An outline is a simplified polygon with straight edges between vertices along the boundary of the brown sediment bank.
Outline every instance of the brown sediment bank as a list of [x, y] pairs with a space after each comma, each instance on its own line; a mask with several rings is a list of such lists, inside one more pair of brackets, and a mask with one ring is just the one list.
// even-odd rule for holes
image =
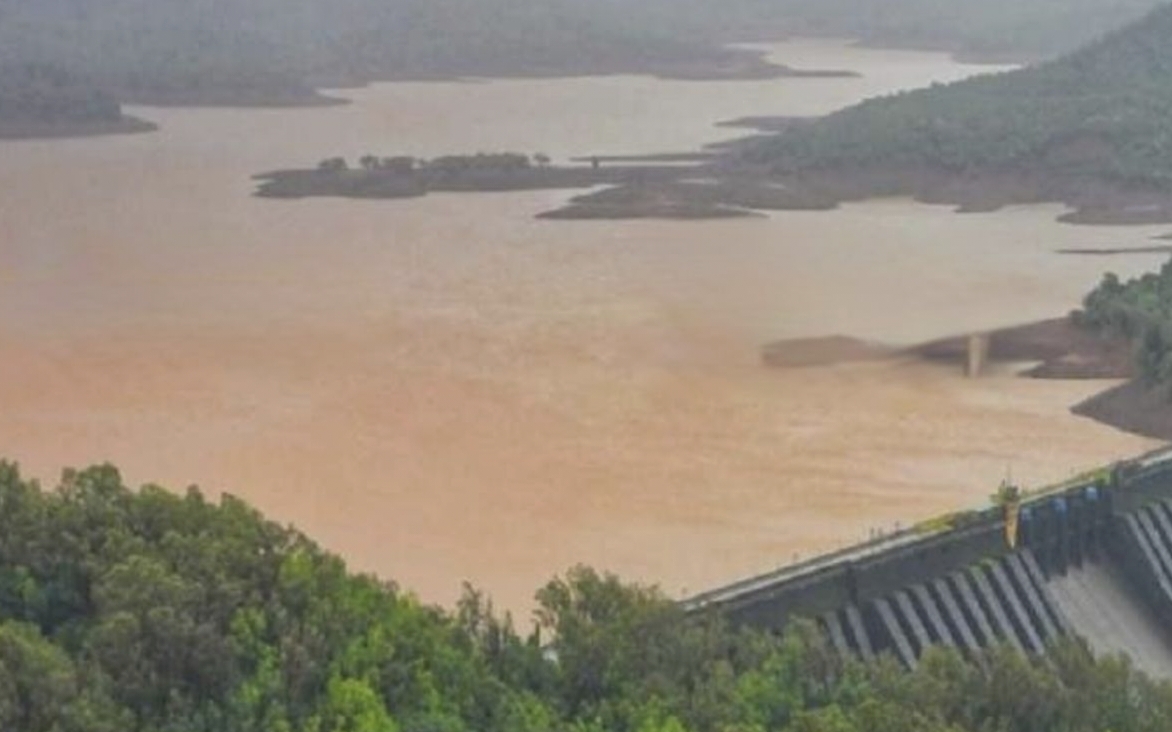
[[831, 210], [839, 204], [836, 200], [810, 188], [790, 185], [758, 176], [732, 177], [714, 170], [697, 168], [690, 171], [677, 170], [675, 178], [652, 182], [628, 183], [575, 197], [563, 207], [541, 214], [541, 218], [578, 219], [605, 218], [620, 219], [653, 216], [660, 212], [676, 213], [687, 212], [685, 216], [673, 215], [668, 218], [720, 218], [729, 210], [743, 211], [746, 216], [752, 211], [785, 210]]
[[[540, 219], [630, 219], [643, 218], [710, 219], [763, 215], [755, 210], [754, 202], [786, 194], [758, 188], [755, 183], [743, 182], [733, 203], [726, 199], [735, 197], [719, 195], [732, 189], [729, 182], [712, 179], [695, 178], [680, 180], [665, 180], [653, 183], [629, 184], [575, 197], [563, 207], [539, 214]], [[790, 198], [790, 209], [797, 210], [803, 208], [798, 197]], [[814, 201], [807, 207], [819, 210], [823, 208], [821, 201]]]
[[[988, 359], [994, 363], [1033, 364], [1021, 373], [1029, 377], [1049, 379], [1127, 379], [1134, 375], [1129, 343], [1121, 339], [1101, 337], [1077, 326], [1068, 318], [1056, 318], [1018, 326], [1004, 328], [985, 333], [988, 339]], [[766, 365], [783, 367], [825, 365], [855, 361], [909, 358], [934, 362], [962, 364], [967, 360], [970, 336], [966, 334], [931, 341], [903, 348], [869, 342], [845, 336], [783, 340], [768, 344], [762, 348], [762, 359]]]
[[[1037, 378], [1070, 379], [1126, 379], [1134, 376], [1130, 345], [1123, 339], [1100, 336], [1077, 326], [1068, 318], [1058, 318], [996, 330], [988, 334], [990, 361], [1006, 363], [1038, 363], [1022, 374]], [[906, 354], [934, 361], [963, 361], [967, 356], [968, 336], [937, 340], [908, 349]]]
[[718, 127], [748, 129], [760, 132], [769, 132], [773, 133], [782, 132], [792, 128], [797, 125], [808, 124], [816, 119], [809, 117], [766, 115], [764, 116], [748, 116], [722, 121], [717, 124]]
[[654, 163], [698, 163], [709, 162], [718, 156], [716, 152], [670, 152], [666, 153], [615, 155], [576, 156], [569, 158], [572, 163], [605, 164], [626, 164], [635, 163], [639, 164]]
[[769, 366], [784, 368], [793, 368], [823, 366], [845, 363], [877, 360], [892, 357], [896, 351], [893, 348], [846, 336], [821, 337], [790, 339], [769, 344], [762, 349], [762, 361]]
[[[292, 86], [251, 89], [218, 89], [214, 88], [129, 90], [118, 92], [118, 98], [125, 104], [154, 107], [293, 108], [310, 107], [324, 107], [350, 104], [348, 99], [323, 93], [311, 87]], [[356, 87], [363, 84], [339, 85], [339, 86]]]
[[1136, 254], [1172, 254], [1172, 245], [1156, 245], [1152, 246], [1111, 248], [1067, 248], [1054, 250], [1059, 254], [1094, 256], [1110, 256]]
[[1137, 435], [1172, 441], [1172, 399], [1166, 387], [1154, 387], [1146, 385], [1138, 380], [1133, 380], [1107, 390], [1075, 405], [1072, 409], [1074, 413]]
[[[1172, 194], [1166, 191], [1126, 188], [1101, 180], [1079, 179], [1050, 179], [1025, 173], [1009, 174], [958, 175], [944, 171], [914, 170], [823, 171], [775, 177], [751, 166], [718, 163], [699, 172], [708, 172], [714, 177], [701, 191], [679, 180], [655, 183], [655, 201], [675, 200], [695, 202], [699, 196], [709, 207], [729, 206], [767, 211], [800, 210], [830, 210], [844, 203], [884, 197], [905, 196], [926, 203], [955, 206], [962, 213], [990, 212], [1014, 205], [1060, 203], [1074, 210], [1058, 217], [1065, 223], [1100, 225], [1126, 225], [1172, 223]], [[632, 183], [574, 199], [568, 208], [578, 212], [589, 210], [602, 200], [616, 217], [628, 217], [640, 211], [648, 197], [641, 183]]]
[[140, 133], [157, 131], [158, 127], [154, 123], [131, 116], [123, 116], [120, 120], [104, 121], [61, 122], [0, 120], [0, 139], [12, 140], [89, 137]]
[[764, 54], [749, 54], [751, 55], [734, 57], [729, 63], [702, 63], [696, 64], [682, 63], [655, 71], [653, 75], [666, 80], [699, 81], [763, 80], [777, 78], [804, 78], [815, 79], [838, 78], [854, 78], [860, 76], [858, 72], [844, 70], [798, 69], [782, 64], [776, 64], [765, 60]]

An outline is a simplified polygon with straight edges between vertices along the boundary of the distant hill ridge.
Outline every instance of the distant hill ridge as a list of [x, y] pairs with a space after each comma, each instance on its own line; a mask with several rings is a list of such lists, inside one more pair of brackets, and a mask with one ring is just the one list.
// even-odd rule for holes
[[312, 88], [380, 80], [504, 76], [640, 73], [693, 78], [757, 77], [785, 71], [765, 64], [752, 53], [722, 46], [731, 41], [774, 40], [793, 34], [831, 35], [859, 38], [869, 43], [935, 48], [985, 56], [1048, 57], [1144, 13], [1156, 0], [879, 0], [727, 0], [721, 3], [699, 0], [269, 0], [0, 0], [0, 64], [29, 63], [50, 64], [85, 76], [123, 102], [201, 104], [280, 104], [325, 103]]
[[12, 138], [125, 133], [153, 130], [154, 125], [124, 115], [120, 104], [114, 97], [85, 79], [50, 65], [26, 64], [0, 65], [0, 139]]
[[923, 169], [958, 174], [1015, 174], [1098, 181], [1150, 189], [1172, 189], [1172, 5], [1163, 5], [1134, 23], [1066, 56], [1029, 68], [873, 99], [767, 139], [747, 154], [782, 174], [817, 171], [862, 171]]

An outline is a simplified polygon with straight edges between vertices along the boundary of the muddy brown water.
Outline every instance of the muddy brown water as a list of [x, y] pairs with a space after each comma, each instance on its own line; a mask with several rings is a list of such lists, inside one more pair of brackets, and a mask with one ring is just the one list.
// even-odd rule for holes
[[[867, 536], [870, 529], [982, 502], [1008, 469], [1031, 485], [1149, 447], [1151, 443], [1069, 415], [1066, 408], [1103, 384], [1023, 381], [1004, 373], [968, 382], [948, 367], [902, 362], [772, 371], [759, 367], [758, 347], [767, 340], [837, 334], [901, 343], [1065, 313], [1100, 275], [1103, 259], [1054, 255], [1057, 248], [1138, 246], [1157, 230], [1064, 227], [1047, 206], [968, 216], [895, 199], [852, 205], [833, 213], [782, 213], [762, 219], [709, 222], [542, 222], [531, 216], [566, 200], [566, 193], [439, 195], [407, 202], [265, 201], [249, 198], [251, 173], [341, 154], [417, 154], [512, 149], [566, 156], [680, 150], [731, 136], [713, 123], [738, 116], [817, 114], [872, 94], [982, 71], [934, 54], [866, 50], [809, 41], [778, 45], [777, 60], [804, 68], [851, 68], [864, 78], [714, 83], [661, 81], [632, 77], [383, 85], [354, 92], [350, 107], [297, 110], [133, 110], [164, 125], [156, 136], [0, 144], [0, 451], [50, 483], [62, 466], [113, 460], [130, 480], [236, 492], [279, 520], [294, 523], [360, 568], [396, 579], [428, 601], [451, 602], [465, 578], [489, 590], [503, 606], [524, 611], [536, 586], [575, 562], [590, 563], [682, 594]], [[1159, 255], [1114, 257], [1109, 265], [1127, 275], [1157, 264]]]

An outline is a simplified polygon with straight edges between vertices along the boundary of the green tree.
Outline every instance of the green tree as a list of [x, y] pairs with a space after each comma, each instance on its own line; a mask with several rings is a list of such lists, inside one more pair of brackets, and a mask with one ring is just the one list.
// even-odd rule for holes
[[313, 732], [398, 732], [398, 728], [376, 692], [365, 681], [334, 677], [329, 680], [324, 708], [310, 720], [309, 729]]

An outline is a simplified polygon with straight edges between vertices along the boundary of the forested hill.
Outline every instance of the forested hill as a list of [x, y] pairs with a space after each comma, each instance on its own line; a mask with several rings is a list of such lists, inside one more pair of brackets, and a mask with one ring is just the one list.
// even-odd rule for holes
[[0, 66], [0, 120], [116, 121], [121, 118], [121, 107], [112, 96], [54, 67], [32, 65]]
[[38, 136], [48, 134], [100, 133], [138, 131], [152, 128], [149, 124], [123, 116], [121, 105], [115, 97], [92, 83], [55, 67], [31, 64], [0, 65], [0, 137]]
[[125, 101], [172, 103], [276, 104], [317, 101], [311, 87], [373, 80], [493, 76], [637, 73], [689, 76], [754, 76], [781, 70], [762, 66], [753, 55], [721, 46], [731, 41], [776, 40], [793, 33], [857, 37], [871, 42], [1030, 58], [1055, 53], [1128, 21], [1152, 6], [1157, 0], [791, 0], [522, 0], [0, 0], [0, 63], [47, 63], [90, 77]]
[[1059, 178], [1096, 178], [1113, 183], [1162, 189], [1172, 186], [1172, 31], [1172, 6], [1164, 5], [1133, 24], [1071, 54], [1034, 67], [870, 100], [771, 139], [754, 152], [780, 172], [823, 170], [902, 170], [923, 168], [958, 173], [1018, 173]]
[[787, 18], [794, 33], [855, 38], [872, 45], [943, 50], [969, 58], [1015, 60], [1020, 61], [1054, 57], [1088, 43], [1106, 31], [1126, 25], [1157, 5], [1159, 0], [822, 0], [758, 0], [757, 7], [768, 5]]
[[812, 626], [796, 625], [785, 637], [728, 628], [717, 619], [689, 620], [659, 592], [578, 567], [538, 591], [535, 630], [519, 631], [471, 589], [452, 612], [427, 606], [390, 583], [348, 573], [342, 561], [230, 496], [212, 503], [194, 489], [178, 495], [153, 487], [131, 492], [111, 466], [69, 473], [52, 492], [22, 478], [14, 466], [0, 461], [0, 730], [16, 732], [889, 732], [1104, 732], [1165, 732], [1172, 727], [1172, 686], [1151, 682], [1122, 659], [1093, 660], [1085, 648], [1070, 640], [1043, 658], [1027, 658], [1006, 646], [968, 660], [955, 649], [929, 650], [915, 672], [904, 672], [891, 658], [864, 665], [837, 656]]

